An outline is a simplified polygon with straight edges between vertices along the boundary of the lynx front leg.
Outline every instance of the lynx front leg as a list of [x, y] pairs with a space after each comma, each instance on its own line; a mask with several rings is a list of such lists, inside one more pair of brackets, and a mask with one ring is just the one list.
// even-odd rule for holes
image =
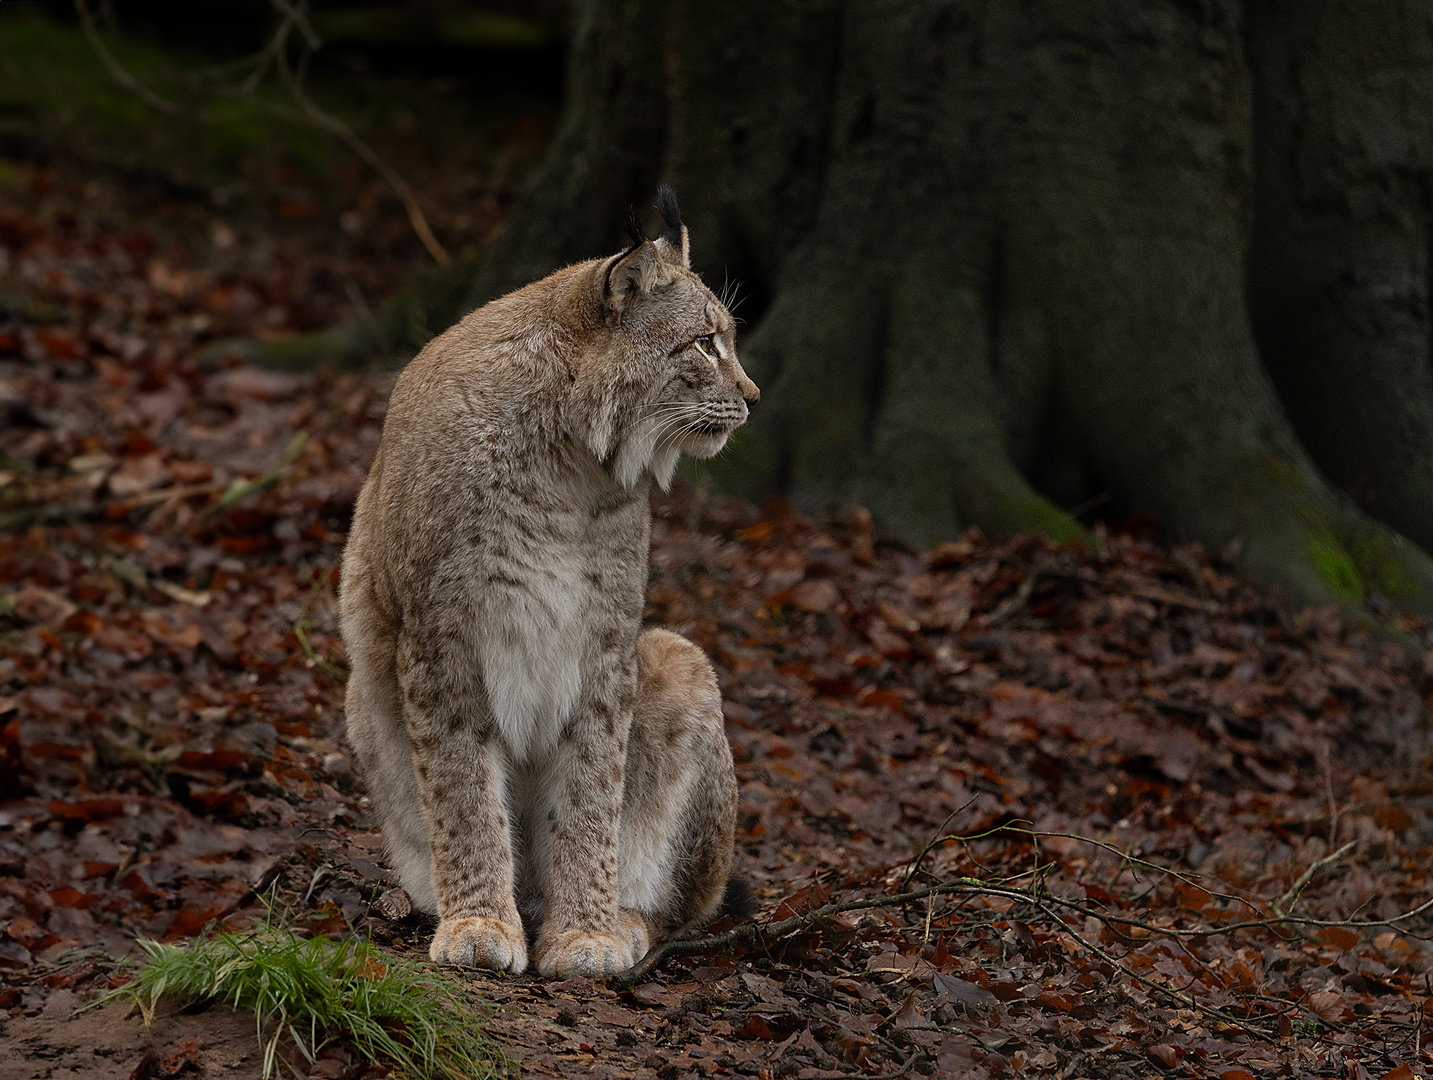
[[535, 954], [538, 971], [547, 977], [604, 976], [626, 969], [634, 960], [632, 935], [619, 927], [617, 854], [626, 736], [630, 720], [629, 705], [615, 692], [602, 701], [583, 700], [560, 738], [547, 772], [539, 857], [543, 864], [544, 916]]
[[504, 804], [504, 756], [495, 743], [451, 732], [430, 754], [415, 746], [415, 759], [433, 853], [433, 876], [440, 922], [429, 953], [435, 962], [521, 973], [527, 966], [526, 941], [513, 893], [513, 869], [509, 819]]
[[412, 744], [417, 784], [430, 840], [439, 925], [430, 949], [432, 961], [521, 973], [527, 966], [526, 940], [514, 897], [514, 871], [509, 817], [505, 806], [506, 756], [490, 732], [485, 709], [467, 707], [426, 691], [418, 680], [410, 678], [404, 685], [404, 710]]

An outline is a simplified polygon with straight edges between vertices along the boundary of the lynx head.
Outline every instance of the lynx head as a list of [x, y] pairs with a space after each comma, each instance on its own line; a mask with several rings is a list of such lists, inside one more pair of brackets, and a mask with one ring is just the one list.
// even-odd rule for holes
[[734, 317], [690, 267], [688, 234], [671, 188], [661, 186], [657, 201], [667, 230], [656, 240], [645, 238], [633, 214], [628, 223], [634, 243], [629, 249], [591, 265], [590, 295], [600, 325], [594, 334], [595, 362], [584, 364], [577, 378], [578, 431], [620, 484], [630, 488], [648, 468], [663, 490], [669, 486], [680, 452], [706, 459], [720, 451], [730, 434], [745, 422], [760, 393], [736, 359]]

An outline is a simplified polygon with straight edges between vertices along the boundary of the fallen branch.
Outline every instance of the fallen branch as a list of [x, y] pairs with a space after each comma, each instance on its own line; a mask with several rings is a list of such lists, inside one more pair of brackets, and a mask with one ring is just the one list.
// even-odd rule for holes
[[972, 878], [958, 878], [923, 889], [829, 904], [767, 925], [752, 921], [704, 938], [664, 942], [651, 950], [637, 964], [613, 977], [618, 984], [631, 989], [671, 956], [697, 954], [739, 944], [756, 945], [805, 928], [818, 919], [851, 911], [903, 905], [938, 896], [992, 896], [1027, 904], [1046, 915], [1084, 948], [1115, 966], [1135, 980], [1177, 1000], [1181, 1004], [1263, 1038], [1239, 1018], [1212, 1009], [1133, 972], [1108, 953], [1083, 939], [1053, 908], [1095, 919], [1103, 924], [1131, 927], [1175, 939], [1223, 936], [1241, 930], [1299, 926], [1353, 928], [1390, 926], [1433, 908], [1433, 898], [1402, 914], [1379, 920], [1321, 920], [1280, 914], [1273, 918], [1247, 920], [1222, 927], [1181, 928], [1165, 926], [1095, 908], [1048, 893], [984, 883]]
[[68, 504], [32, 506], [10, 511], [0, 512], [0, 529], [25, 529], [37, 525], [60, 524], [85, 518], [103, 516], [106, 508], [99, 506], [84, 506]]
[[[450, 262], [450, 255], [436, 238], [412, 190], [403, 177], [347, 124], [322, 109], [309, 97], [303, 83], [303, 69], [308, 55], [320, 49], [322, 42], [308, 21], [305, 0], [270, 0], [280, 17], [280, 26], [268, 44], [256, 54], [221, 67], [235, 70], [250, 68], [250, 76], [241, 86], [239, 94], [252, 94], [270, 68], [275, 69], [301, 115], [307, 122], [335, 136], [386, 182], [401, 203], [416, 235], [432, 258], [442, 266]], [[85, 0], [73, 0], [86, 38], [113, 79], [153, 108], [170, 116], [194, 117], [196, 113], [154, 91], [121, 64], [104, 44]], [[290, 29], [297, 29], [308, 54], [301, 57], [297, 72], [288, 62], [287, 45]], [[201, 72], [191, 82], [203, 81]]]
[[113, 79], [124, 88], [140, 97], [150, 107], [172, 116], [189, 116], [189, 111], [179, 104], [161, 96], [153, 91], [121, 65], [104, 43], [85, 0], [74, 0], [76, 10], [84, 35]]
[[174, 501], [202, 495], [217, 496], [203, 511], [205, 518], [221, 514], [239, 503], [273, 487], [285, 478], [308, 442], [309, 432], [301, 431], [290, 440], [276, 465], [253, 479], [235, 481], [223, 489], [207, 484], [163, 488], [106, 503], [80, 504], [47, 504], [0, 512], [0, 529], [21, 529], [38, 525], [59, 524], [78, 520], [112, 518], [149, 505]]
[[[300, 78], [288, 65], [286, 54], [280, 53], [278, 57], [278, 70], [295, 103], [310, 122], [340, 139], [387, 183], [402, 204], [412, 227], [430, 256], [441, 265], [449, 263], [451, 257], [435, 237], [415, 196], [404, 178], [354, 132], [347, 124], [323, 110], [308, 97]], [[311, 50], [317, 48], [317, 38], [309, 27], [303, 11], [287, 0], [272, 0], [276, 9], [306, 31], [305, 38]]]
[[[1108, 852], [1119, 857], [1122, 863], [1167, 875], [1204, 891], [1213, 897], [1240, 904], [1257, 911], [1257, 905], [1248, 898], [1207, 888], [1202, 877], [1149, 861], [1105, 841], [1073, 833], [1038, 830], [1022, 827], [1020, 818], [977, 833], [960, 835], [956, 834], [939, 835], [927, 843], [913, 861], [902, 882], [902, 889], [908, 888], [910, 882], [920, 870], [920, 864], [929, 852], [947, 841], [956, 842], [966, 845], [971, 841], [988, 838], [1001, 833], [1011, 833], [1030, 837], [1034, 839], [1048, 838], [1073, 840]], [[941, 829], [960, 812], [971, 804], [972, 799], [948, 816]], [[1016, 878], [1007, 878], [1002, 881], [1010, 881]]]
[[[1082, 947], [1141, 984], [1185, 1008], [1189, 1008], [1262, 1039], [1266, 1036], [1239, 1018], [1202, 1004], [1195, 999], [1169, 989], [1128, 968], [1111, 954], [1086, 940], [1048, 905], [1054, 904], [1101, 921], [1145, 926], [1153, 932], [1169, 934], [1181, 932], [1112, 916], [1048, 894], [1038, 896], [1025, 890], [989, 886], [963, 879], [923, 889], [887, 896], [831, 904], [765, 926], [751, 922], [703, 939], [666, 942], [651, 950], [641, 961], [614, 977], [620, 985], [630, 988], [636, 985], [664, 960], [673, 955], [697, 953], [742, 942], [756, 944], [762, 939], [776, 938], [809, 925], [816, 919], [849, 911], [905, 904], [940, 895], [993, 895], [1025, 902], [1042, 912]], [[1210, 934], [1229, 933], [1234, 927], [1206, 932]], [[1264, 920], [1258, 925], [1269, 925], [1280, 920]]]
[[1164, 998], [1183, 1008], [1191, 1009], [1216, 1021], [1234, 1026], [1257, 1039], [1265, 1039], [1267, 1035], [1223, 1010], [1202, 1004], [1196, 998], [1168, 988], [1138, 973], [1120, 962], [1119, 958], [1086, 939], [1055, 912], [1041, 903], [1038, 907], [1078, 944], [1091, 955], [1096, 956], [1117, 970]]
[[1357, 846], [1358, 840], [1348, 842], [1337, 850], [1313, 862], [1281, 897], [1270, 905], [1276, 913], [1282, 915], [1286, 908], [1293, 904], [1316, 873], [1323, 868], [1337, 861], [1349, 851]]
[[893, 895], [830, 904], [771, 924], [762, 924], [754, 920], [739, 925], [721, 933], [698, 939], [667, 941], [650, 950], [644, 957], [630, 968], [612, 977], [620, 984], [627, 987], [634, 986], [652, 970], [670, 956], [699, 953], [741, 942], [755, 944], [764, 938], [778, 937], [807, 925], [819, 918], [850, 911], [904, 904], [939, 895], [948, 895], [958, 890], [952, 883]]

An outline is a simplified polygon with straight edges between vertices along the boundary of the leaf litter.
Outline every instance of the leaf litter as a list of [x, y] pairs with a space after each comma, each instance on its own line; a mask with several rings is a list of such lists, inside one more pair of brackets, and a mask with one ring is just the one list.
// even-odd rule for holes
[[[741, 787], [736, 859], [763, 905], [755, 928], [721, 924], [625, 980], [470, 977], [476, 992], [499, 1008], [493, 1026], [532, 1076], [968, 1076], [1413, 1077], [1433, 1072], [1433, 949], [1428, 912], [1433, 831], [1433, 739], [1426, 714], [1431, 675], [1403, 649], [1326, 609], [1293, 613], [1271, 592], [1241, 579], [1222, 554], [1116, 529], [1085, 550], [1026, 537], [997, 542], [974, 532], [925, 552], [877, 536], [864, 512], [820, 520], [687, 487], [657, 501], [647, 618], [691, 637], [717, 664]], [[388, 870], [342, 725], [344, 654], [334, 621], [339, 559], [352, 504], [378, 441], [390, 375], [281, 373], [197, 360], [212, 338], [276, 329], [263, 304], [233, 304], [233, 296], [285, 297], [279, 330], [320, 324], [335, 308], [323, 251], [291, 246], [279, 257], [218, 265], [204, 249], [97, 210], [61, 178], [0, 199], [0, 284], [35, 301], [0, 317], [0, 690], [0, 1057], [55, 1059], [70, 1008], [126, 977], [112, 963], [141, 937], [171, 944], [260, 923], [267, 890], [284, 898], [301, 935], [367, 935], [392, 955], [423, 958], [430, 931]], [[112, 1063], [111, 1076], [216, 1071], [197, 1041], [192, 1054]], [[320, 1060], [318, 1075], [384, 1075], [352, 1054]], [[1406, 636], [1428, 642], [1428, 624], [1400, 616]]]

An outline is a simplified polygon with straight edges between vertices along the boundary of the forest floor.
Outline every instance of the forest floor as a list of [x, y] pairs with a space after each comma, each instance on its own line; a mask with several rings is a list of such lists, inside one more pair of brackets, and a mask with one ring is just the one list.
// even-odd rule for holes
[[[633, 984], [467, 976], [468, 988], [494, 1008], [484, 1019], [528, 1076], [1123, 1076], [1408, 1078], [1433, 1074], [1433, 918], [1413, 911], [1433, 898], [1433, 742], [1425, 701], [1433, 679], [1408, 653], [1325, 610], [1291, 613], [1271, 592], [1240, 579], [1219, 554], [1134, 531], [1099, 533], [1098, 551], [976, 535], [923, 552], [874, 536], [865, 515], [820, 521], [687, 488], [657, 502], [648, 619], [692, 637], [716, 662], [742, 791], [736, 863], [755, 888], [763, 925], [804, 915], [785, 930], [669, 956]], [[120, 1004], [76, 1015], [75, 1008], [122, 979], [136, 936], [185, 941], [213, 922], [251, 925], [271, 895], [292, 922], [316, 934], [368, 934], [386, 950], [423, 957], [429, 928], [416, 918], [389, 919], [396, 893], [342, 727], [343, 650], [334, 626], [337, 568], [351, 507], [379, 438], [390, 374], [282, 375], [229, 363], [207, 371], [195, 361], [200, 345], [223, 335], [290, 332], [335, 318], [356, 279], [371, 296], [394, 284], [381, 250], [345, 248], [316, 231], [239, 244], [204, 208], [143, 198], [66, 169], [11, 162], [0, 173], [0, 946], [0, 1078], [258, 1076], [252, 1021], [216, 1007], [174, 1011], [147, 1030]], [[316, 1077], [384, 1076], [337, 1044], [310, 1071]], [[1403, 620], [1409, 637], [1429, 641], [1427, 624]], [[881, 898], [942, 887], [898, 905]]]

